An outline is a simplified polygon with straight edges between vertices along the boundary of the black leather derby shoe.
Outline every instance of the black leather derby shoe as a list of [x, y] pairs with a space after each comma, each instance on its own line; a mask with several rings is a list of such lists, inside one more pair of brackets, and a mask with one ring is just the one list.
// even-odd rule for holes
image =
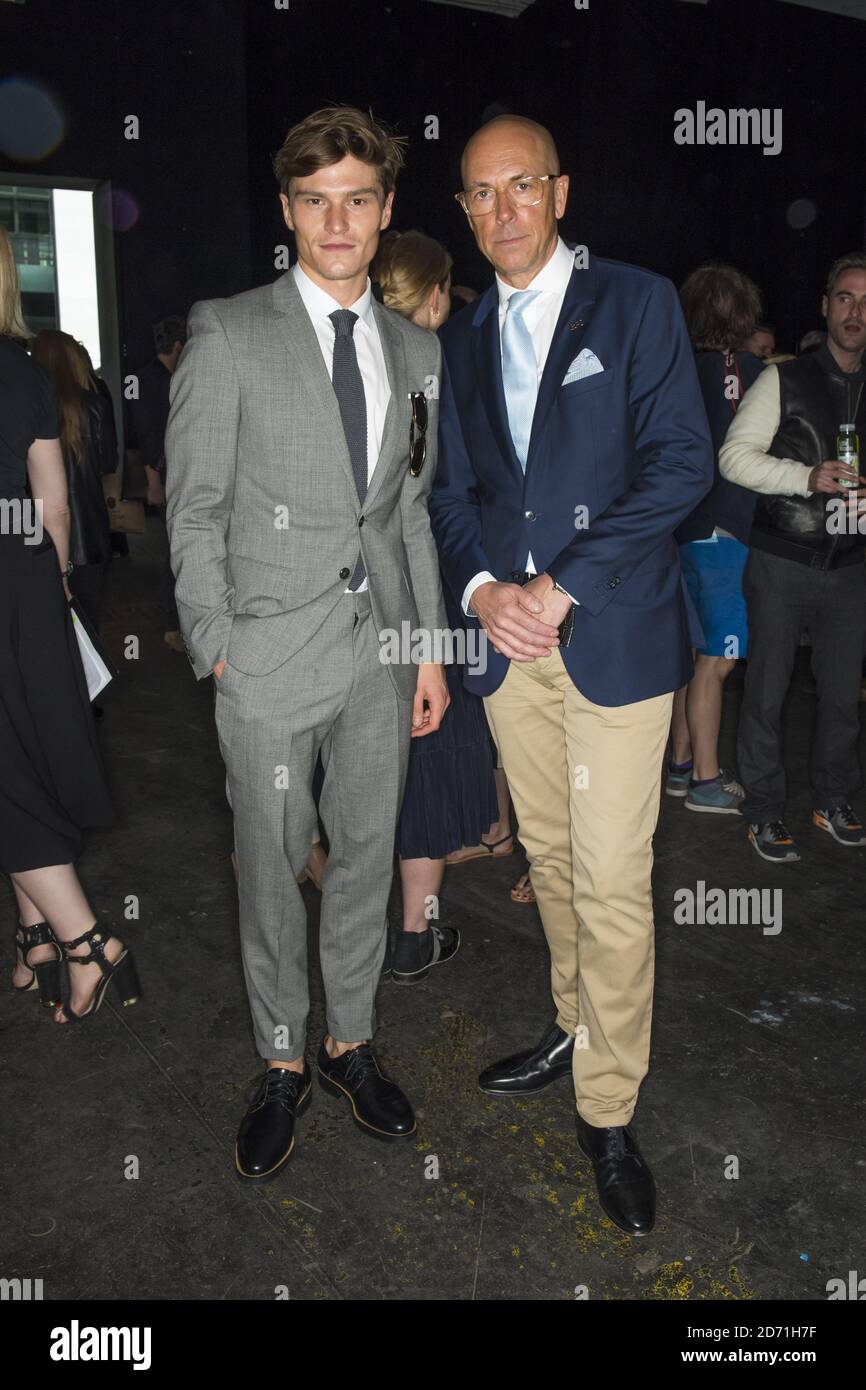
[[539, 1091], [566, 1074], [571, 1075], [574, 1038], [554, 1023], [536, 1047], [510, 1056], [487, 1067], [480, 1075], [478, 1081], [479, 1088], [486, 1093], [501, 1095], [526, 1095]]
[[303, 1074], [283, 1068], [268, 1068], [257, 1084], [248, 1109], [240, 1125], [236, 1146], [236, 1169], [242, 1179], [254, 1181], [272, 1180], [285, 1166], [295, 1149], [295, 1119], [308, 1107], [311, 1097], [312, 1079], [310, 1069], [305, 1060]]
[[323, 1089], [348, 1101], [351, 1106], [354, 1121], [364, 1132], [386, 1141], [405, 1139], [416, 1132], [416, 1123], [411, 1104], [395, 1082], [383, 1073], [370, 1042], [361, 1043], [335, 1059], [328, 1056], [323, 1039], [317, 1059], [319, 1082]]
[[656, 1193], [653, 1177], [628, 1127], [622, 1126], [603, 1128], [590, 1125], [578, 1115], [577, 1120], [578, 1146], [593, 1165], [600, 1203], [607, 1216], [620, 1228], [634, 1236], [646, 1235], [654, 1226]]

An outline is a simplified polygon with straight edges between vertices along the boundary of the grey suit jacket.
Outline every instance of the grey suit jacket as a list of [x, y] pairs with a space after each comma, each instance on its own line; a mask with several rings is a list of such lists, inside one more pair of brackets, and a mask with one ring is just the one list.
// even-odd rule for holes
[[[267, 675], [299, 652], [341, 600], [360, 549], [367, 572], [373, 618], [379, 632], [420, 628], [431, 633], [446, 626], [437, 555], [426, 509], [436, 464], [440, 347], [435, 336], [373, 302], [391, 390], [380, 454], [361, 507], [336, 399], [316, 335], [290, 271], [271, 284], [227, 299], [200, 301], [190, 311], [188, 339], [171, 382], [171, 408], [166, 435], [167, 521], [181, 627], [196, 676], [202, 679], [222, 659], [249, 675]], [[409, 476], [410, 391], [427, 391], [427, 459], [417, 480]], [[406, 655], [406, 663], [388, 663], [399, 696], [408, 699], [415, 693], [417, 670]]]

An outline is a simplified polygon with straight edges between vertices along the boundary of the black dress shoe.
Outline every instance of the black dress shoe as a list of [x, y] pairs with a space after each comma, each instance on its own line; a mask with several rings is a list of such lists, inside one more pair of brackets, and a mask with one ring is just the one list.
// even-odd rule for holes
[[478, 1081], [479, 1088], [486, 1093], [501, 1095], [526, 1095], [539, 1091], [566, 1074], [571, 1075], [574, 1038], [554, 1023], [536, 1047], [510, 1056], [486, 1068], [480, 1075]]
[[460, 934], [457, 928], [439, 926], [432, 924], [422, 933], [401, 931], [394, 947], [391, 965], [391, 974], [393, 982], [403, 985], [413, 985], [424, 979], [433, 966], [449, 961], [456, 954], [460, 944]]
[[655, 1216], [655, 1186], [652, 1174], [627, 1126], [597, 1127], [589, 1124], [578, 1115], [577, 1120], [578, 1146], [593, 1165], [600, 1203], [607, 1216], [620, 1228], [632, 1235], [645, 1235], [653, 1228]]
[[305, 1060], [303, 1074], [283, 1068], [269, 1068], [258, 1081], [248, 1109], [239, 1128], [236, 1147], [236, 1169], [241, 1178], [253, 1181], [267, 1181], [277, 1176], [290, 1158], [295, 1146], [295, 1119], [310, 1105], [312, 1080], [309, 1067]]
[[365, 1132], [386, 1141], [408, 1138], [416, 1132], [416, 1122], [410, 1102], [394, 1081], [383, 1073], [370, 1043], [365, 1041], [334, 1059], [327, 1054], [323, 1039], [317, 1061], [320, 1086], [332, 1094], [347, 1099], [351, 1105], [354, 1121]]

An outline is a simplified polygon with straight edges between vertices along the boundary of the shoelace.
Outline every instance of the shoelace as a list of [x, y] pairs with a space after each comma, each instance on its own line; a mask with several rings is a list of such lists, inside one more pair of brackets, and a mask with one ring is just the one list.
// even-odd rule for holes
[[615, 1128], [608, 1140], [608, 1152], [610, 1157], [618, 1159], [626, 1157], [626, 1145], [624, 1129], [619, 1128]]
[[297, 1099], [297, 1094], [303, 1084], [303, 1074], [291, 1071], [286, 1068], [269, 1068], [266, 1074], [264, 1091], [261, 1098], [261, 1103], [293, 1101]]
[[353, 1050], [346, 1068], [346, 1078], [354, 1085], [359, 1086], [370, 1076], [379, 1074], [379, 1067], [368, 1043]]
[[722, 770], [721, 775], [721, 782], [723, 789], [727, 792], [740, 798], [745, 798], [745, 791], [742, 785], [731, 775]]
[[[635, 1172], [642, 1173], [643, 1167], [640, 1157], [628, 1149], [625, 1129], [620, 1127], [614, 1127], [613, 1131], [608, 1137], [604, 1153], [599, 1161], [607, 1181], [608, 1175], [606, 1171], [608, 1165], [612, 1164], [621, 1165], [624, 1161], [630, 1164]], [[620, 1182], [628, 1180], [628, 1172], [619, 1166], [617, 1175]]]
[[837, 815], [847, 829], [863, 829], [862, 825], [855, 813], [851, 805], [847, 803], [843, 803], [836, 807], [834, 812], [831, 812], [830, 819]]
[[780, 820], [768, 824], [767, 829], [766, 838], [774, 842], [787, 841], [791, 842], [791, 836], [784, 823]]

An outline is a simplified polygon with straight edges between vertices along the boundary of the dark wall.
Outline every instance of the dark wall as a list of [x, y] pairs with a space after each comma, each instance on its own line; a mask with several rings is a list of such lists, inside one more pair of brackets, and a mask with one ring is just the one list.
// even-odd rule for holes
[[[249, 286], [249, 229], [243, 0], [69, 0], [28, 0], [25, 6], [0, 4], [0, 48], [4, 72], [40, 83], [54, 96], [63, 116], [63, 138], [54, 152], [39, 162], [17, 163], [0, 153], [0, 169], [108, 179], [138, 207], [138, 221], [115, 237], [126, 366], [137, 366], [152, 353], [151, 322], [173, 312], [185, 312], [197, 298], [237, 292]], [[124, 118], [131, 113], [140, 117], [140, 139], [124, 139]]]
[[[587, 11], [576, 11], [571, 0], [537, 0], [517, 21], [411, 0], [292, 0], [288, 12], [267, 4], [247, 5], [253, 277], [259, 282], [273, 275], [272, 244], [284, 238], [269, 161], [289, 125], [319, 105], [336, 100], [370, 107], [410, 137], [409, 166], [398, 186], [395, 226], [419, 225], [446, 242], [456, 259], [455, 275], [480, 287], [490, 280], [452, 193], [459, 187], [459, 153], [466, 138], [493, 103], [536, 117], [553, 130], [573, 186], [563, 232], [600, 253], [660, 270], [679, 282], [691, 268], [709, 258], [729, 259], [753, 276], [765, 292], [767, 314], [779, 323], [783, 343], [818, 323], [819, 293], [829, 264], [838, 254], [863, 246], [866, 138], [860, 76], [866, 56], [866, 24], [767, 0], [713, 0], [706, 6], [671, 0], [592, 0]], [[784, 148], [776, 157], [751, 147], [682, 147], [673, 143], [674, 110], [701, 101], [722, 107], [782, 107]], [[802, 234], [788, 229], [784, 213], [791, 202], [804, 196], [816, 202], [819, 216]], [[439, 141], [424, 140], [424, 117], [439, 116]]]
[[[758, 280], [785, 343], [815, 323], [825, 269], [837, 254], [863, 245], [866, 136], [861, 97], [866, 25], [768, 0], [713, 0], [706, 6], [670, 0], [592, 0], [587, 11], [576, 11], [571, 0], [538, 0], [516, 21], [415, 0], [290, 0], [285, 10], [268, 0], [30, 0], [23, 6], [0, 4], [0, 46], [5, 70], [40, 82], [54, 93], [64, 112], [65, 133], [55, 152], [28, 170], [111, 179], [139, 205], [139, 220], [116, 238], [127, 361], [135, 366], [150, 351], [149, 323], [206, 296], [230, 294], [274, 277], [274, 245], [286, 241], [270, 161], [291, 122], [331, 100], [368, 106], [410, 137], [409, 166], [399, 185], [395, 226], [418, 225], [445, 241], [455, 256], [457, 277], [481, 287], [490, 279], [454, 198], [461, 145], [493, 104], [534, 115], [554, 130], [573, 188], [563, 231], [601, 254], [636, 262], [680, 279], [710, 256], [731, 259]], [[783, 107], [783, 153], [766, 158], [758, 148], [682, 148], [673, 142], [674, 110], [700, 100], [713, 105]], [[801, 234], [786, 227], [785, 208], [801, 196], [814, 199], [819, 217]], [[141, 140], [123, 140], [123, 117], [140, 116]], [[439, 140], [424, 140], [424, 122], [430, 114], [439, 118]]]

